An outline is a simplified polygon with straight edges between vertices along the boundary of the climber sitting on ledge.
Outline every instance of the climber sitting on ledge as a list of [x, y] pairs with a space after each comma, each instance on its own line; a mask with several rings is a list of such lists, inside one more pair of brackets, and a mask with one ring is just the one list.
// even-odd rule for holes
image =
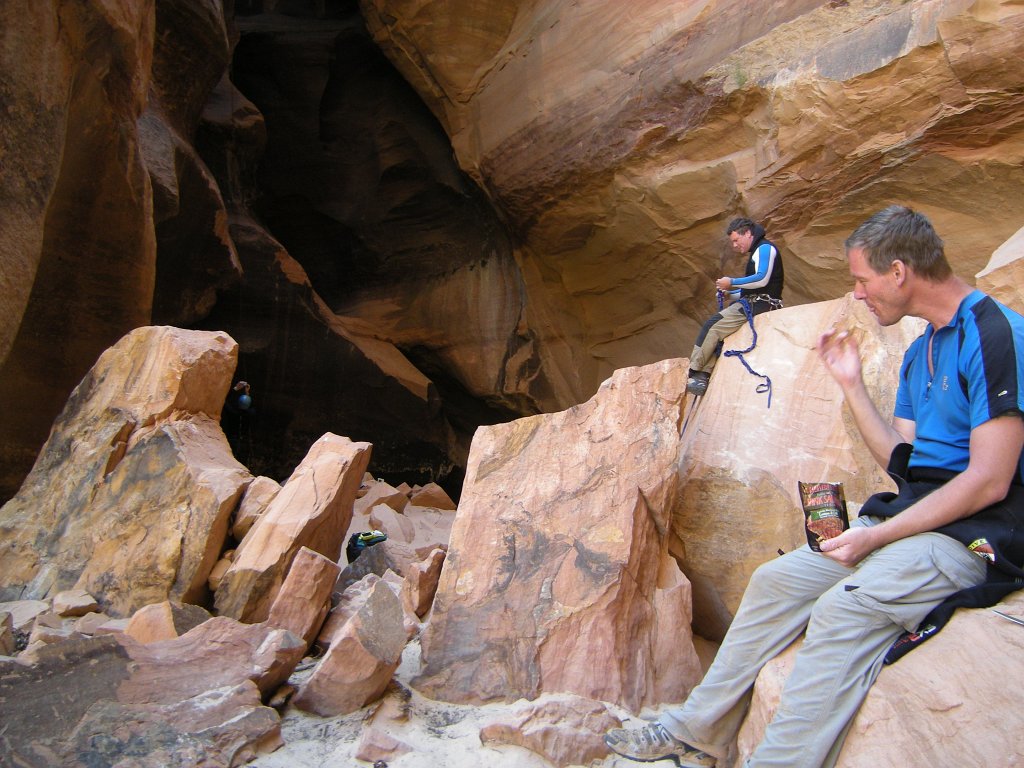
[[736, 301], [707, 319], [699, 333], [690, 357], [689, 375], [687, 389], [689, 393], [700, 396], [706, 392], [710, 374], [716, 363], [722, 341], [748, 322], [748, 311], [751, 317], [782, 306], [784, 275], [782, 260], [776, 246], [766, 239], [764, 227], [747, 218], [736, 218], [726, 227], [732, 248], [738, 253], [750, 253], [744, 277], [721, 277], [715, 282], [719, 293], [725, 292]]

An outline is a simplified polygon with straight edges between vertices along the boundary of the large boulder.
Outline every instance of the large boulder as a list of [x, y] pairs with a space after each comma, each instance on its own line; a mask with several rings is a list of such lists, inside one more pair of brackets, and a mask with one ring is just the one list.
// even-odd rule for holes
[[351, 713], [382, 697], [399, 663], [408, 637], [401, 602], [391, 585], [375, 576], [368, 577], [353, 589], [354, 599], [342, 607], [347, 617], [331, 637], [329, 648], [309, 678], [303, 683], [294, 699], [296, 706], [303, 710], [327, 717]]
[[49, 645], [38, 651], [32, 664], [0, 660], [0, 704], [5, 714], [5, 753], [18, 765], [60, 765], [68, 768], [129, 763], [140, 768], [184, 768], [200, 764], [217, 768], [235, 766], [281, 745], [279, 716], [260, 701], [288, 677], [302, 655], [304, 644], [288, 631], [263, 625], [245, 625], [226, 618], [213, 618], [177, 638], [142, 645], [126, 635], [75, 639]]
[[73, 393], [19, 494], [0, 509], [0, 526], [6, 545], [0, 551], [0, 592], [6, 599], [43, 598], [75, 586], [88, 590], [111, 615], [124, 616], [145, 605], [169, 599], [200, 603], [209, 599], [206, 581], [223, 547], [231, 515], [251, 476], [233, 457], [217, 422], [236, 362], [237, 346], [227, 334], [184, 330], [168, 327], [143, 327], [132, 332], [104, 353]]
[[371, 445], [328, 433], [319, 439], [242, 541], [217, 589], [215, 603], [219, 613], [249, 622], [265, 621], [295, 558], [303, 547], [337, 563], [343, 546], [343, 537], [351, 519], [353, 503], [370, 456]]
[[[700, 675], [689, 632], [690, 587], [667, 551], [686, 374], [686, 362], [677, 359], [617, 372], [590, 401], [566, 411], [479, 429], [474, 440], [468, 473], [430, 621], [422, 636], [423, 671], [413, 684], [426, 695], [450, 701], [474, 703], [535, 697], [545, 692], [566, 692], [636, 708], [650, 703], [681, 700]], [[658, 685], [663, 676], [674, 684]]]

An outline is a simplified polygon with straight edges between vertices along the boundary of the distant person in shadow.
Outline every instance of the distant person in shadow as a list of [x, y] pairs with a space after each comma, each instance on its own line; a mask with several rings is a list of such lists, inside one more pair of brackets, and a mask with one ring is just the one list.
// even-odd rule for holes
[[251, 391], [251, 385], [243, 380], [238, 380], [229, 392], [224, 405], [221, 421], [221, 425], [236, 458], [244, 463], [248, 462], [251, 457], [251, 426], [250, 422], [255, 412]]
[[729, 223], [726, 233], [735, 252], [750, 254], [743, 277], [721, 277], [716, 280], [717, 295], [727, 297], [733, 301], [707, 320], [698, 335], [690, 358], [687, 390], [690, 394], [701, 396], [706, 392], [711, 372], [717, 362], [723, 340], [759, 314], [781, 307], [784, 278], [782, 259], [776, 246], [766, 239], [764, 227], [747, 218], [736, 218]]
[[[864, 383], [857, 340], [847, 330], [828, 330], [816, 345], [823, 365], [837, 383], [864, 441], [877, 462], [888, 470], [899, 490], [870, 496], [849, 529], [820, 543], [820, 553], [803, 546], [761, 565], [753, 574], [730, 627], [707, 674], [682, 705], [664, 711], [656, 722], [642, 728], [609, 730], [604, 741], [616, 753], [635, 760], [650, 761], [676, 757], [680, 766], [713, 766], [726, 755], [745, 716], [755, 679], [764, 665], [804, 634], [774, 716], [744, 767], [822, 768], [834, 766], [853, 718], [882, 668], [939, 631], [957, 606], [991, 606], [1024, 582], [1024, 318], [954, 276], [941, 241], [923, 214], [894, 205], [870, 217], [845, 241], [855, 298], [864, 302], [882, 326], [892, 326], [905, 317], [923, 317], [929, 324], [903, 357], [892, 420], [881, 417]], [[971, 754], [971, 744], [947, 744], [951, 756]]]

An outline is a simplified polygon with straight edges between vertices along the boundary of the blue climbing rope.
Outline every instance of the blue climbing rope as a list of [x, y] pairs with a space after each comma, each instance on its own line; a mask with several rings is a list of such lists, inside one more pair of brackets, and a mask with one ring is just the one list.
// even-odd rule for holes
[[[726, 357], [737, 357], [749, 373], [764, 380], [756, 388], [757, 393], [767, 393], [768, 397], [767, 408], [771, 408], [772, 388], [771, 378], [754, 370], [745, 359], [744, 355], [752, 351], [757, 343], [757, 334], [754, 323], [754, 316], [749, 301], [741, 296], [738, 301], [742, 307], [752, 333], [752, 340], [750, 346], [743, 350], [729, 350], [723, 353]], [[717, 290], [717, 296], [718, 310], [723, 309], [725, 291]]]

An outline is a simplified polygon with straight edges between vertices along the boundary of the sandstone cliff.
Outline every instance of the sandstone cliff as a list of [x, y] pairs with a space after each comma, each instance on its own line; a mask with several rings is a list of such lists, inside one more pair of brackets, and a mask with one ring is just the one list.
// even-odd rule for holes
[[0, 130], [0, 263], [3, 269], [0, 340], [0, 498], [15, 494], [69, 393], [101, 352], [134, 327], [153, 323], [229, 332], [239, 343], [238, 375], [252, 384], [256, 409], [225, 427], [234, 451], [253, 472], [283, 480], [324, 430], [375, 443], [374, 471], [459, 485], [475, 426], [579, 404], [617, 369], [685, 354], [697, 324], [713, 307], [711, 278], [738, 267], [724, 249], [722, 226], [741, 212], [765, 222], [786, 258], [789, 305], [841, 296], [847, 289], [840, 242], [859, 220], [888, 201], [908, 202], [933, 217], [960, 272], [969, 278], [1022, 223], [1023, 13], [1012, 0], [775, 0], [753, 7], [741, 0], [554, 2], [430, 0], [274, 0], [150, 0], [129, 4], [16, 0], [0, 8], [0, 96], [7, 112]]
[[[230, 454], [215, 419], [234, 372], [236, 345], [228, 335], [160, 327], [138, 328], [101, 356], [68, 403], [20, 494], [0, 508], [0, 708], [12, 715], [0, 748], [15, 764], [177, 766], [315, 766], [323, 763], [290, 748], [293, 737], [339, 757], [409, 766], [451, 758], [467, 768], [485, 757], [498, 766], [617, 766], [599, 738], [605, 729], [688, 695], [713, 648], [703, 639], [723, 632], [756, 565], [803, 540], [803, 522], [795, 495], [797, 480], [843, 480], [854, 503], [888, 483], [861, 447], [837, 389], [821, 369], [812, 345], [818, 328], [838, 323], [860, 335], [869, 390], [883, 408], [891, 401], [899, 350], [920, 326], [911, 320], [883, 329], [848, 296], [762, 315], [749, 364], [772, 380], [772, 404], [736, 358], [725, 358], [716, 368], [709, 393], [699, 404], [685, 394], [685, 358], [619, 370], [579, 406], [477, 430], [459, 509], [437, 486], [392, 486], [364, 472], [371, 446], [326, 433], [283, 484], [252, 476]], [[993, 761], [1024, 748], [1015, 692], [1002, 683], [1017, 674], [1020, 628], [986, 610], [964, 611], [935, 639], [882, 673], [854, 724], [838, 765], [898, 764], [911, 746], [924, 743], [933, 759], [967, 747]], [[764, 667], [734, 753], [738, 761], [756, 745], [788, 669], [791, 650]], [[389, 536], [346, 563], [341, 554], [349, 534], [374, 527]], [[995, 285], [1024, 258], [1012, 241], [988, 272]], [[728, 350], [749, 345], [746, 328], [727, 341]], [[1019, 615], [1024, 598], [1016, 593], [1001, 608]], [[991, 707], [1005, 713], [993, 726]]]

